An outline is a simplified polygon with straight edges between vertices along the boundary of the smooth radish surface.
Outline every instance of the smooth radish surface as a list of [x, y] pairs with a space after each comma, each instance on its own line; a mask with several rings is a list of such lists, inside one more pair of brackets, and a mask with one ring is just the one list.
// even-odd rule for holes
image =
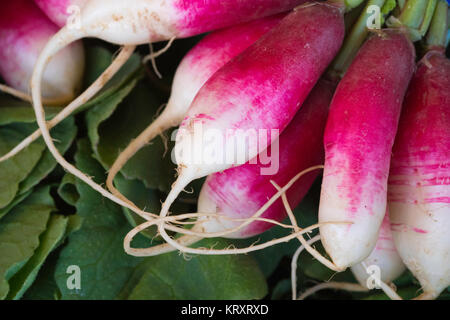
[[69, 17], [73, 16], [75, 19], [82, 7], [90, 0], [33, 0], [49, 18], [51, 20], [56, 24], [62, 28], [67, 22]]
[[421, 61], [411, 83], [405, 102], [393, 153], [389, 182], [389, 203], [393, 233], [396, 246], [405, 264], [420, 282], [423, 289], [425, 298], [436, 298], [450, 283], [450, 118], [450, 62], [441, 51], [431, 51]]
[[386, 211], [387, 184], [392, 147], [397, 129], [403, 99], [414, 69], [415, 52], [412, 43], [401, 30], [384, 30], [369, 39], [361, 48], [338, 86], [331, 105], [324, 138], [325, 152], [325, 163], [319, 210], [319, 222], [336, 221], [350, 221], [352, 225], [326, 225], [320, 227], [321, 241], [338, 269], [345, 269], [362, 261], [369, 256], [376, 244], [379, 229]]
[[[283, 19], [278, 26], [267, 33], [253, 45], [214, 74], [199, 91], [180, 127], [176, 140], [175, 150], [179, 176], [167, 198], [160, 213], [162, 217], [166, 215], [171, 204], [177, 196], [190, 181], [244, 163], [265, 149], [288, 125], [327, 66], [340, 48], [344, 34], [343, 7], [326, 3], [316, 3], [299, 7]], [[242, 133], [248, 130], [270, 132], [270, 137], [264, 141], [245, 138]], [[181, 247], [169, 238], [163, 227], [164, 223], [158, 223], [159, 230], [164, 239], [175, 247]], [[214, 132], [222, 138], [223, 143], [209, 142], [209, 137], [201, 132]], [[244, 138], [244, 148], [236, 148], [234, 141]], [[202, 148], [204, 143], [209, 146], [207, 152]], [[207, 158], [209, 154], [216, 155], [216, 159]], [[230, 162], [230, 154], [235, 156]], [[236, 159], [243, 160], [240, 164]], [[201, 159], [197, 162], [199, 154]]]
[[[204, 37], [183, 59], [178, 67], [173, 80], [171, 95], [165, 110], [161, 116], [172, 118], [177, 125], [183, 120], [190, 105], [201, 88], [212, 75], [233, 58], [241, 53], [267, 32], [277, 25], [284, 16], [283, 14], [260, 19], [228, 28], [213, 32]], [[170, 115], [165, 116], [165, 112]]]
[[280, 14], [263, 18], [250, 22], [212, 32], [203, 38], [197, 45], [193, 47], [183, 59], [179, 65], [175, 74], [172, 86], [171, 95], [166, 107], [159, 117], [122, 151], [109, 171], [107, 183], [108, 187], [113, 193], [118, 194], [118, 192], [112, 185], [112, 181], [114, 177], [127, 161], [142, 147], [163, 131], [173, 126], [179, 125], [186, 115], [188, 109], [197, 93], [207, 80], [218, 70], [224, 65], [247, 48], [257, 40], [264, 34], [278, 24], [285, 14]]
[[375, 276], [379, 275], [379, 279], [386, 283], [390, 283], [402, 274], [406, 268], [399, 255], [396, 249], [391, 229], [391, 225], [388, 212], [387, 211], [382, 222], [375, 247], [369, 256], [362, 262], [351, 267], [351, 270], [355, 277], [362, 286], [368, 287], [368, 281], [367, 281], [372, 274]]
[[[15, 0], [3, 2], [0, 12], [0, 74], [9, 86], [26, 93], [30, 92], [30, 81], [35, 64], [41, 51], [52, 36], [58, 32], [58, 27], [51, 22], [39, 9], [32, 0]], [[43, 89], [42, 93], [45, 98], [67, 101], [73, 98], [80, 88], [84, 67], [84, 51], [81, 43], [77, 42], [66, 48], [51, 59], [43, 76]]]
[[[316, 165], [323, 163], [324, 156], [323, 145], [323, 136], [329, 107], [336, 85], [331, 81], [320, 79], [317, 84], [294, 118], [273, 146], [277, 144], [278, 148], [268, 147], [272, 160], [277, 162], [278, 171], [274, 174], [264, 174], [263, 168], [268, 168], [267, 164], [263, 165], [260, 161], [256, 164], [248, 163], [208, 176], [201, 191], [198, 202], [198, 212], [211, 213], [217, 213], [233, 218], [249, 218], [262, 207], [277, 191], [269, 180], [275, 181], [279, 185], [284, 185], [299, 172]], [[307, 192], [318, 175], [318, 170], [307, 174], [297, 181], [286, 193], [290, 206], [295, 209]], [[272, 224], [256, 220], [237, 232], [228, 235], [229, 238], [245, 238], [259, 234], [274, 226]], [[236, 227], [241, 223], [216, 218], [201, 225], [205, 232], [217, 232]], [[286, 211], [280, 198], [260, 216], [280, 221], [286, 217]]]

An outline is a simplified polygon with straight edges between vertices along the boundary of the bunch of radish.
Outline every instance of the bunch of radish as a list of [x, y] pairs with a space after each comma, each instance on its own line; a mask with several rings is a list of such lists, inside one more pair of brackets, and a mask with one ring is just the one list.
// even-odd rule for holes
[[[39, 129], [0, 160], [9, 159], [42, 135], [51, 153], [62, 167], [111, 200], [144, 217], [147, 221], [130, 232], [124, 240], [125, 252], [137, 256], [152, 256], [175, 250], [186, 253], [215, 255], [245, 253], [296, 238], [302, 244], [294, 258], [294, 263], [303, 248], [328, 267], [339, 272], [350, 268], [360, 285], [328, 284], [329, 288], [367, 289], [371, 267], [376, 266], [381, 272], [377, 282], [392, 299], [400, 298], [389, 284], [408, 268], [420, 282], [424, 292], [419, 298], [436, 298], [450, 283], [450, 236], [445, 232], [450, 226], [450, 62], [444, 55], [447, 27], [448, 5], [442, 0], [401, 2], [388, 22], [391, 27], [370, 33], [367, 27], [368, 7], [392, 5], [393, 1], [369, 0], [351, 31], [345, 36], [344, 14], [365, 1], [254, 0], [250, 1], [134, 0], [19, 0], [5, 6], [10, 12], [21, 11], [16, 20], [0, 19], [0, 73], [9, 86], [26, 93], [31, 89], [33, 107]], [[49, 130], [97, 93], [128, 59], [137, 45], [192, 36], [211, 31], [182, 60], [175, 75], [170, 99], [162, 114], [122, 151], [110, 169], [105, 189], [62, 157], [55, 146]], [[174, 151], [178, 176], [158, 214], [143, 211], [114, 187], [114, 179], [126, 162], [142, 147], [164, 131], [179, 125]], [[100, 77], [50, 121], [46, 122], [43, 101], [72, 101], [80, 86], [83, 57], [80, 38], [93, 37], [125, 47]], [[293, 229], [292, 235], [250, 248], [232, 249], [195, 248], [190, 246], [204, 237], [246, 238], [261, 234], [276, 224]], [[300, 229], [291, 209], [300, 203], [323, 167], [323, 176], [317, 225]], [[198, 199], [198, 213], [171, 216], [168, 210], [189, 182], [207, 176]], [[166, 244], [147, 248], [131, 248], [131, 242], [136, 233], [154, 224]], [[319, 228], [319, 238], [329, 258], [320, 254], [302, 234]], [[427, 52], [417, 65], [414, 42], [426, 37]], [[196, 218], [192, 229], [177, 227], [178, 222]], [[174, 240], [167, 230], [178, 232], [181, 236]], [[288, 215], [292, 226], [280, 223]], [[249, 133], [264, 133], [255, 140]], [[213, 138], [203, 132], [215, 132]], [[241, 149], [234, 144], [241, 139]]]

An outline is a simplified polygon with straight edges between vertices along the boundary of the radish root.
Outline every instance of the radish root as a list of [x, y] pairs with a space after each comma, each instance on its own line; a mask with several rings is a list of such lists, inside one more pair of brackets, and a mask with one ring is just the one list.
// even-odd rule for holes
[[[27, 93], [13, 88], [3, 84], [0, 84], [0, 91], [6, 93], [19, 99], [28, 102], [32, 103], [32, 99], [31, 96]], [[43, 104], [50, 106], [59, 106], [71, 100], [72, 96], [68, 97], [64, 97], [51, 99], [49, 98], [44, 98], [43, 100]]]

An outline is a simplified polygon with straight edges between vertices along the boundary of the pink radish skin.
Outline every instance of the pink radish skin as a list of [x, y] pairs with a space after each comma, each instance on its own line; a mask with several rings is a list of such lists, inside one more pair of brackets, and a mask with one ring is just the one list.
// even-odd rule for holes
[[[30, 92], [30, 80], [34, 66], [42, 49], [53, 35], [58, 32], [58, 27], [47, 18], [31, 0], [5, 1], [0, 11], [0, 74], [9, 86], [26, 93]], [[72, 99], [80, 87], [84, 68], [84, 55], [82, 43], [74, 43], [50, 60], [49, 65], [44, 74], [43, 81], [43, 96], [50, 99], [59, 99], [68, 100]]]
[[367, 281], [370, 275], [368, 273], [366, 269], [372, 266], [378, 267], [380, 271], [380, 280], [386, 283], [390, 283], [397, 278], [404, 272], [406, 268], [399, 255], [395, 247], [394, 240], [392, 235], [391, 226], [389, 218], [389, 214], [388, 211], [385, 215], [381, 225], [377, 241], [374, 249], [370, 255], [362, 262], [351, 267], [351, 270], [355, 277], [362, 286], [367, 287]]
[[[155, 121], [156, 126], [160, 126], [163, 131], [173, 125], [178, 125], [184, 118], [189, 107], [200, 89], [211, 76], [224, 65], [251, 45], [263, 35], [276, 26], [285, 15], [279, 14], [217, 31], [205, 36], [183, 59], [178, 67], [173, 80], [171, 96], [165, 109], [159, 118]], [[155, 136], [159, 133], [160, 132], [155, 132]]]
[[431, 51], [422, 59], [414, 76], [407, 94], [394, 148], [389, 181], [389, 202], [394, 240], [400, 255], [406, 265], [420, 282], [423, 289], [425, 298], [436, 298], [450, 283], [450, 118], [450, 62], [441, 51]]
[[321, 241], [337, 268], [343, 270], [362, 261], [370, 255], [376, 244], [379, 229], [386, 211], [387, 202], [386, 197], [391, 152], [398, 124], [403, 98], [414, 70], [415, 51], [411, 42], [403, 32], [396, 30], [384, 30], [382, 35], [375, 35], [368, 40], [359, 51], [352, 64], [338, 86], [331, 106], [324, 139], [325, 151], [325, 164], [319, 211], [319, 222], [336, 221], [352, 222], [352, 225], [330, 224], [320, 227]]
[[[323, 147], [323, 136], [329, 107], [336, 85], [331, 81], [320, 79], [300, 110], [283, 133], [279, 136], [279, 154], [273, 159], [279, 159], [279, 171], [274, 175], [261, 175], [261, 169], [267, 165], [249, 163], [210, 175], [205, 182], [201, 191], [198, 202], [198, 211], [206, 213], [220, 213], [232, 218], [248, 218], [267, 202], [277, 191], [270, 182], [271, 179], [281, 186], [285, 185], [294, 176], [299, 172], [318, 164], [323, 163], [324, 156]], [[318, 175], [318, 172], [312, 172], [305, 175], [286, 192], [291, 208], [296, 207], [305, 195]], [[245, 238], [257, 235], [269, 229], [273, 224], [259, 221], [255, 221], [239, 231], [228, 235], [229, 238]], [[241, 223], [220, 219], [216, 219], [209, 222], [205, 222], [201, 225], [206, 232], [217, 232], [236, 227]], [[286, 217], [286, 211], [280, 198], [264, 212], [262, 217], [280, 221]], [[273, 148], [269, 153], [274, 152]]]
[[81, 9], [89, 0], [33, 0], [49, 18], [52, 21], [58, 26], [62, 27], [66, 24], [68, 19], [72, 14], [76, 14], [76, 12], [71, 12], [71, 8], [77, 8]]

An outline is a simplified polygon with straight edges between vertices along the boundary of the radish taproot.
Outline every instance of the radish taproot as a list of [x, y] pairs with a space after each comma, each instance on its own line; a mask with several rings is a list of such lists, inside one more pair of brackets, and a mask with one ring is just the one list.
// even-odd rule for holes
[[[343, 6], [339, 4], [325, 3], [315, 3], [299, 7], [283, 19], [277, 26], [212, 76], [199, 91], [181, 125], [176, 137], [175, 156], [178, 166], [178, 177], [164, 203], [159, 218], [165, 218], [171, 204], [190, 181], [244, 163], [266, 149], [288, 125], [327, 66], [340, 48], [344, 35]], [[159, 231], [164, 240], [172, 246], [185, 252], [207, 252], [213, 254], [226, 254], [223, 250], [206, 250], [186, 248], [170, 238], [166, 232], [164, 220], [157, 223]], [[267, 139], [252, 140], [247, 132], [261, 132]], [[208, 144], [208, 133], [214, 133], [215, 137]], [[208, 146], [203, 149], [203, 142]]]
[[[18, 0], [14, 1], [5, 1], [0, 12], [0, 73], [2, 77], [10, 87], [21, 92], [26, 96], [30, 91], [30, 81], [35, 64], [41, 51], [52, 36], [58, 32], [58, 27], [51, 22], [39, 9], [32, 0]], [[45, 100], [49, 101], [53, 104], [61, 104], [73, 99], [80, 89], [84, 67], [84, 51], [81, 43], [77, 42], [66, 48], [51, 59], [43, 76], [43, 89], [42, 93]]]
[[179, 125], [185, 116], [189, 107], [197, 93], [204, 84], [213, 74], [234, 57], [238, 55], [276, 25], [278, 24], [285, 14], [279, 14], [228, 28], [222, 29], [211, 33], [206, 36], [188, 52], [177, 68], [172, 85], [171, 95], [165, 108], [161, 115], [121, 152], [109, 170], [107, 181], [107, 185], [110, 191], [117, 196], [121, 196], [120, 192], [114, 187], [113, 182], [114, 177], [131, 157], [141, 148], [155, 137], [171, 127]]
[[322, 243], [338, 269], [343, 270], [362, 261], [369, 256], [375, 246], [378, 236], [378, 232], [385, 214], [387, 203], [386, 196], [391, 152], [396, 132], [404, 95], [414, 70], [415, 50], [407, 35], [401, 30], [384, 30], [369, 39], [359, 51], [337, 88], [331, 106], [324, 139], [325, 153], [325, 163], [319, 210], [319, 222], [334, 221], [352, 221], [353, 225], [325, 225], [320, 227]]
[[[197, 0], [193, 1], [181, 0], [134, 0], [130, 1], [114, 0], [89, 0], [82, 8], [79, 18], [80, 24], [76, 26], [66, 26], [51, 39], [41, 53], [32, 75], [32, 97], [37, 123], [43, 138], [49, 150], [60, 165], [69, 172], [109, 199], [145, 217], [150, 216], [130, 203], [113, 195], [71, 164], [59, 153], [54, 144], [45, 120], [45, 111], [42, 106], [41, 95], [41, 79], [48, 59], [70, 43], [85, 37], [95, 37], [112, 43], [126, 46], [127, 50], [133, 50], [134, 46], [163, 40], [193, 36], [201, 33], [274, 14], [289, 10], [306, 1], [304, 0], [259, 0], [247, 1], [235, 0], [225, 1], [217, 0], [209, 1]], [[101, 81], [90, 88], [90, 94], [83, 93], [78, 103], [73, 103], [71, 111], [77, 108], [103, 86]]]
[[76, 22], [80, 13], [82, 8], [89, 0], [33, 0], [49, 18], [51, 20], [57, 25], [61, 27], [65, 26], [70, 18], [73, 17], [73, 22]]
[[450, 61], [444, 55], [444, 48], [447, 29], [447, 4], [442, 0], [437, 7], [427, 41], [429, 51], [419, 63], [406, 97], [393, 152], [389, 183], [389, 205], [394, 238], [397, 249], [404, 263], [419, 281], [424, 292], [419, 299], [435, 299], [450, 283], [450, 235], [448, 231], [450, 226]]

